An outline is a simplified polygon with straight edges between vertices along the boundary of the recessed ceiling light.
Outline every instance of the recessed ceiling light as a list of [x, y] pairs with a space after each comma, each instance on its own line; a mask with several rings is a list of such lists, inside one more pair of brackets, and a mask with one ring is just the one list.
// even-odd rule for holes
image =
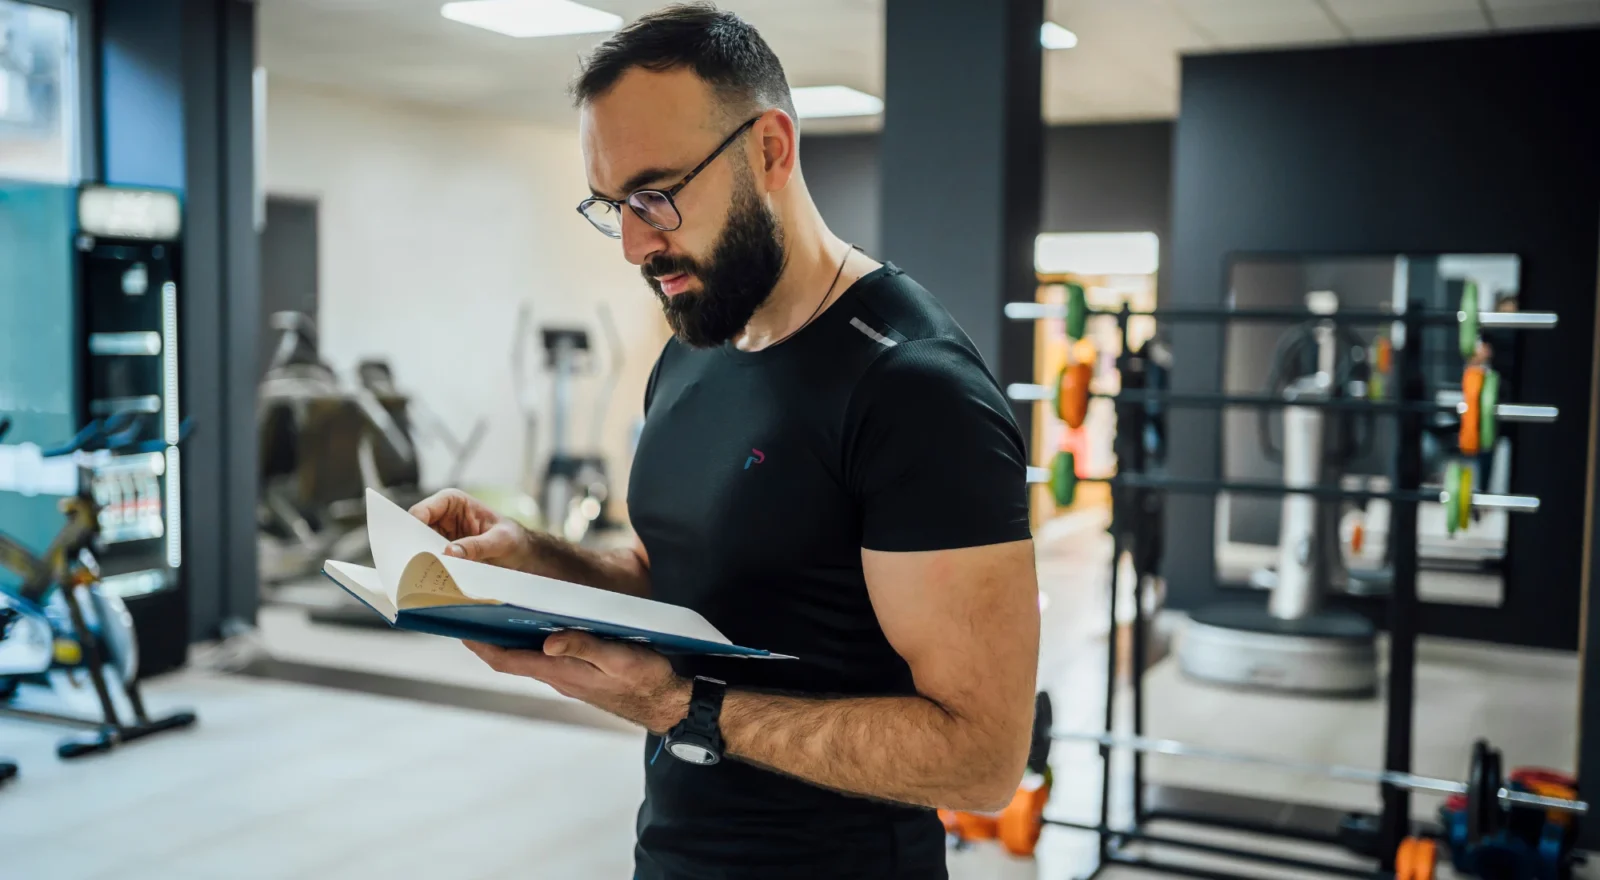
[[1075, 33], [1053, 22], [1047, 21], [1041, 26], [1041, 45], [1048, 50], [1073, 49], [1078, 43], [1078, 38]]
[[447, 19], [520, 38], [605, 32], [620, 29], [624, 20], [619, 16], [566, 0], [466, 0], [447, 3], [441, 8], [441, 15]]
[[877, 115], [883, 111], [883, 101], [877, 97], [846, 86], [833, 85], [796, 88], [791, 91], [797, 114], [802, 118], [815, 118]]

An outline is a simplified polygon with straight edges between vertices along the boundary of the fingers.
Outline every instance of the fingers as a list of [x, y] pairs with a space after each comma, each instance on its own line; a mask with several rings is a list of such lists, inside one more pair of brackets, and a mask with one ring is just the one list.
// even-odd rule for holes
[[518, 549], [518, 544], [515, 536], [502, 529], [493, 528], [480, 535], [464, 537], [454, 541], [445, 548], [445, 555], [481, 562], [488, 562], [510, 556]]
[[585, 633], [573, 631], [564, 631], [547, 637], [544, 644], [544, 654], [550, 657], [569, 658], [587, 663], [612, 676], [625, 676], [644, 656], [652, 656], [654, 653], [629, 644], [601, 639]]
[[598, 674], [593, 666], [583, 661], [570, 657], [548, 656], [537, 650], [508, 649], [480, 642], [464, 641], [465, 645], [492, 669], [500, 673], [532, 678], [550, 685], [568, 697], [587, 680]]
[[458, 496], [462, 494], [459, 490], [447, 489], [437, 492], [412, 506], [409, 510], [410, 514], [426, 524], [432, 526], [443, 518], [459, 500]]

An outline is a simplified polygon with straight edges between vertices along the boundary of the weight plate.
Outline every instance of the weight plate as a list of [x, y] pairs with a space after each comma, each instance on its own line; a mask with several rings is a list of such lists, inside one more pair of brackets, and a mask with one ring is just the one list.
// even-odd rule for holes
[[1462, 392], [1465, 409], [1460, 415], [1458, 438], [1459, 450], [1463, 456], [1476, 456], [1481, 449], [1481, 425], [1480, 414], [1486, 369], [1480, 366], [1469, 366], [1464, 369], [1462, 379]]
[[1459, 344], [1463, 359], [1470, 359], [1476, 350], [1479, 334], [1479, 301], [1477, 287], [1474, 281], [1468, 280], [1464, 284], [1459, 310], [1461, 314], [1459, 322]]
[[1063, 372], [1058, 389], [1058, 414], [1071, 430], [1081, 428], [1086, 418], [1089, 396], [1089, 386], [1092, 379], [1092, 363], [1079, 361], [1069, 365]]
[[1469, 525], [1472, 503], [1474, 476], [1474, 468], [1469, 464], [1465, 464], [1460, 468], [1459, 483], [1456, 499], [1457, 530], [1465, 530]]
[[1067, 387], [1068, 375], [1071, 368], [1070, 365], [1063, 368], [1057, 375], [1055, 391], [1055, 404], [1057, 417], [1063, 421], [1067, 421], [1066, 406], [1069, 394]]
[[1491, 369], [1487, 369], [1484, 374], [1483, 385], [1479, 397], [1480, 424], [1479, 437], [1480, 448], [1488, 450], [1492, 449], [1497, 439], [1497, 419], [1496, 410], [1500, 380], [1499, 374]]
[[1446, 467], [1442, 483], [1442, 503], [1447, 533], [1452, 534], [1457, 530], [1458, 516], [1456, 499], [1459, 489], [1460, 481], [1461, 463], [1456, 460], [1451, 460]]
[[1077, 481], [1075, 470], [1075, 454], [1069, 451], [1059, 451], [1052, 462], [1052, 477], [1051, 482], [1052, 494], [1058, 507], [1070, 507], [1074, 500]]
[[1042, 775], [1048, 773], [1050, 747], [1052, 742], [1051, 733], [1053, 726], [1053, 712], [1051, 699], [1048, 693], [1041, 691], [1036, 696], [1035, 715], [1030, 750], [1027, 767], [1030, 771]]
[[1478, 740], [1473, 747], [1472, 761], [1467, 781], [1467, 837], [1469, 844], [1474, 844], [1494, 834], [1499, 824], [1500, 807], [1498, 801], [1498, 792], [1501, 786], [1501, 769], [1499, 753], [1483, 740]]
[[1085, 333], [1087, 317], [1089, 311], [1084, 288], [1080, 284], [1069, 282], [1067, 286], [1066, 318], [1065, 323], [1068, 337], [1074, 340], [1082, 339]]
[[1416, 880], [1434, 880], [1437, 857], [1437, 846], [1434, 840], [1427, 838], [1416, 838], [1412, 851], [1412, 877]]

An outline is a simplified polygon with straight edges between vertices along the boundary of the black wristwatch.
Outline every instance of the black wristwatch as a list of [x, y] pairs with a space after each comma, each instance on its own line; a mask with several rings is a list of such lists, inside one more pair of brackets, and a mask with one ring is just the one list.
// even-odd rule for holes
[[671, 729], [665, 736], [665, 749], [675, 758], [694, 765], [711, 765], [722, 760], [723, 742], [719, 724], [720, 713], [726, 690], [726, 682], [698, 675], [693, 681], [690, 703], [686, 717]]

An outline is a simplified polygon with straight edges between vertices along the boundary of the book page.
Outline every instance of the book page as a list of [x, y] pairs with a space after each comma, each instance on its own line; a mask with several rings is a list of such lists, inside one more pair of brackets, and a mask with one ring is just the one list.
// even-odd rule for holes
[[357, 598], [382, 615], [392, 623], [397, 618], [397, 607], [387, 595], [380, 581], [376, 570], [365, 566], [334, 560], [329, 560], [325, 563], [324, 570], [327, 575]]
[[377, 491], [369, 488], [365, 493], [368, 531], [376, 569], [386, 594], [394, 605], [398, 606], [398, 589], [408, 566], [419, 553], [442, 554], [449, 541]]
[[413, 609], [446, 605], [477, 604], [502, 604], [492, 600], [469, 597], [463, 594], [445, 567], [440, 557], [432, 553], [420, 553], [413, 557], [400, 577], [396, 591], [397, 600], [396, 604], [399, 609]]

